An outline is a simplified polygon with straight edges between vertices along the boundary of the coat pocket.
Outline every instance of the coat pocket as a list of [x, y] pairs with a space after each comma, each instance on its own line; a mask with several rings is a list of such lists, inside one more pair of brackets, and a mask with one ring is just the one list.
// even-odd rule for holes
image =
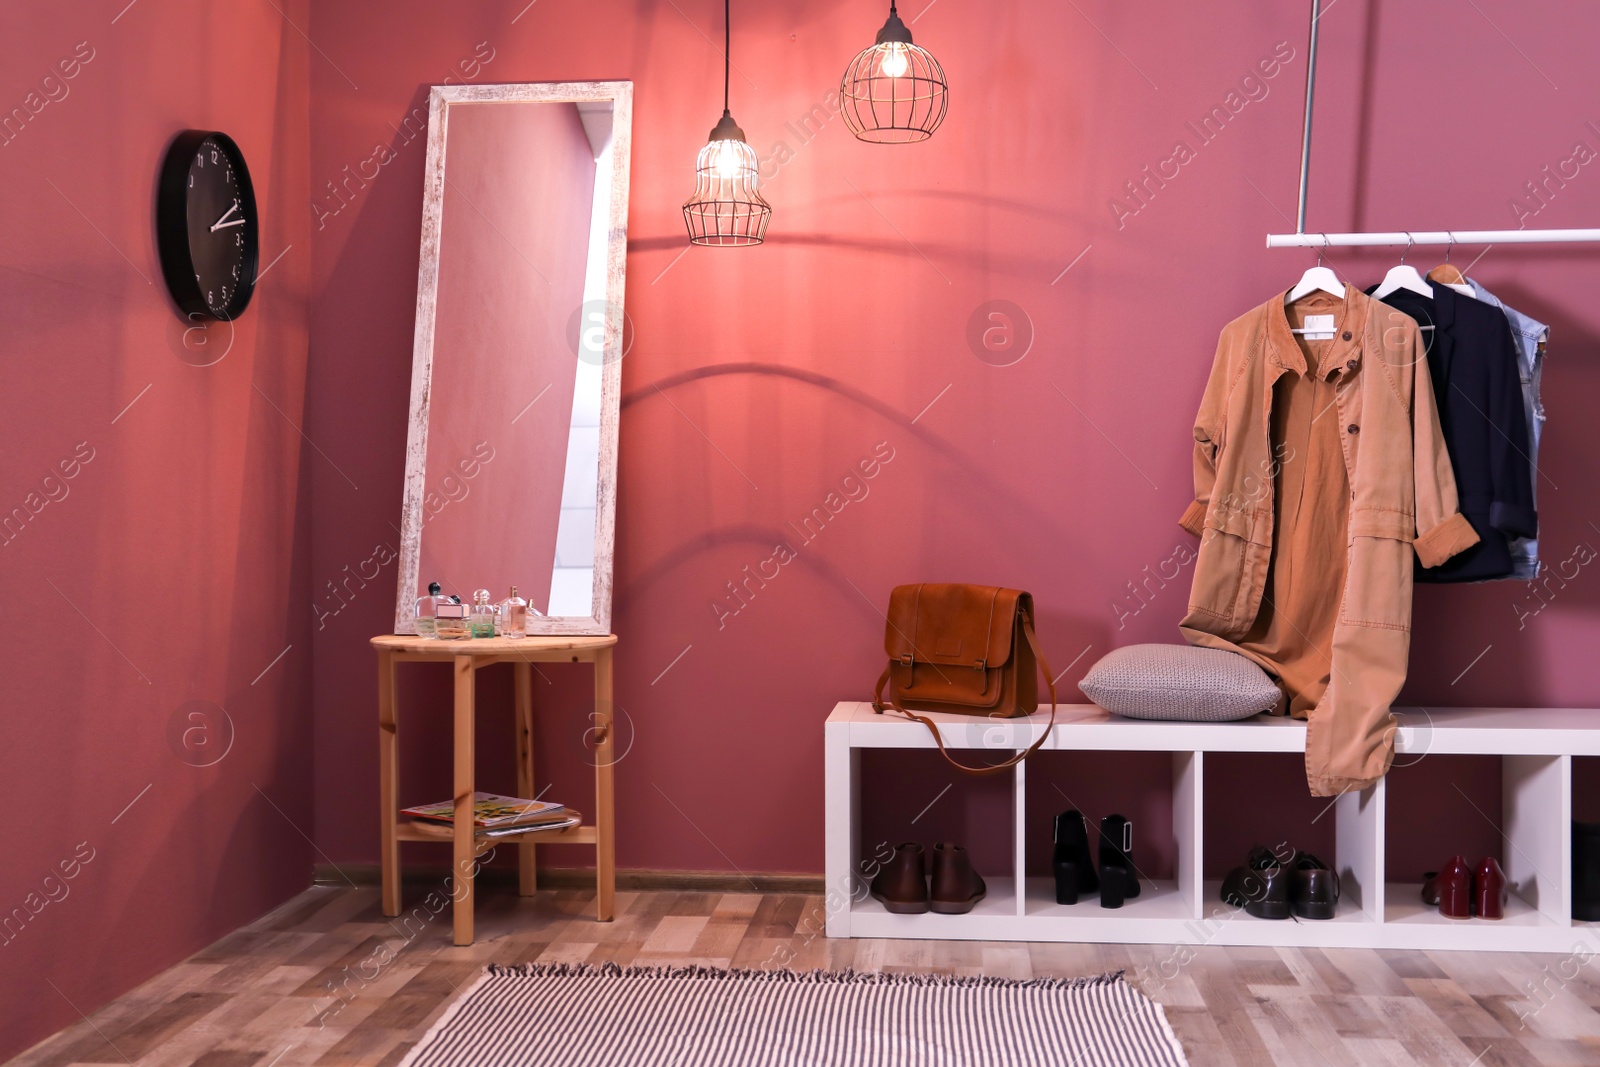
[[1206, 516], [1189, 602], [1190, 618], [1188, 624], [1229, 639], [1239, 639], [1249, 630], [1258, 611], [1270, 561], [1270, 511], [1253, 515], [1239, 509], [1214, 506]]
[[1412, 615], [1414, 518], [1404, 512], [1373, 509], [1359, 509], [1351, 515], [1346, 581], [1340, 617], [1342, 623], [1410, 632]]

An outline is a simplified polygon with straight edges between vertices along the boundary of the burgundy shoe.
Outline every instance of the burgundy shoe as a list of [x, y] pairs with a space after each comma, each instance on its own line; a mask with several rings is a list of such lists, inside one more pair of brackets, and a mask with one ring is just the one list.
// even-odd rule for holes
[[941, 843], [936, 846], [933, 859], [931, 907], [934, 912], [944, 914], [965, 914], [986, 896], [986, 886], [983, 879], [975, 872], [966, 850], [960, 846], [948, 843]]
[[1440, 913], [1452, 919], [1469, 919], [1472, 914], [1473, 876], [1465, 858], [1458, 855], [1438, 874], [1437, 883]]
[[1505, 874], [1495, 857], [1483, 857], [1474, 873], [1473, 902], [1476, 914], [1485, 919], [1498, 920], [1503, 919], [1508, 890]]
[[896, 914], [920, 914], [929, 911], [930, 901], [923, 848], [915, 843], [906, 843], [897, 847], [894, 854], [871, 881], [871, 895], [883, 905], [886, 911]]

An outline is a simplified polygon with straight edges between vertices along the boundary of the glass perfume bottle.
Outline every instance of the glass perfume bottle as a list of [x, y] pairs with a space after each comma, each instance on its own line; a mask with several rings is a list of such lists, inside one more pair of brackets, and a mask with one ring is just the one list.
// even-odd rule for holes
[[416, 603], [415, 616], [415, 631], [418, 636], [433, 639], [437, 637], [435, 622], [436, 606], [440, 603], [449, 602], [442, 596], [440, 582], [430, 582], [427, 596], [419, 598]]
[[517, 587], [511, 586], [508, 598], [501, 603], [499, 614], [499, 634], [504, 637], [514, 639], [525, 637], [528, 615], [528, 606], [526, 601], [518, 595]]
[[490, 601], [490, 592], [485, 589], [478, 589], [474, 595], [474, 602], [470, 609], [469, 621], [472, 638], [491, 638], [495, 636], [496, 622], [496, 608]]
[[468, 620], [468, 608], [453, 597], [442, 598], [435, 605], [435, 636], [440, 639], [463, 639], [471, 636]]

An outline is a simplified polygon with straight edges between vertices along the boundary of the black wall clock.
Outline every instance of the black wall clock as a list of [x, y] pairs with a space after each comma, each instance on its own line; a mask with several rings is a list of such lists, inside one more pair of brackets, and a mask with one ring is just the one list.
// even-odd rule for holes
[[169, 149], [160, 175], [157, 206], [157, 237], [164, 279], [175, 301], [186, 315], [232, 321], [248, 306], [255, 286], [259, 259], [259, 229], [253, 189], [245, 162], [235, 142], [223, 133], [193, 130], [179, 134]]

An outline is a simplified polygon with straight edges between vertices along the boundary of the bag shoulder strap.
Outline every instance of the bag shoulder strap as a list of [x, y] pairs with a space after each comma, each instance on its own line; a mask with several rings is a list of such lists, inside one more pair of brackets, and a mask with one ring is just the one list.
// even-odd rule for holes
[[[891, 691], [888, 704], [897, 712], [910, 720], [922, 723], [932, 735], [940, 753], [951, 765], [968, 774], [985, 775], [999, 772], [1015, 766], [1041, 748], [1053, 729], [1057, 708], [1056, 694], [1052, 674], [1034, 633], [1031, 618], [1023, 611], [1022, 616], [1022, 628], [1044, 678], [1050, 696], [1051, 710], [1050, 719], [1046, 729], [1032, 745], [1001, 763], [974, 767], [959, 762], [953, 758], [945, 748], [939, 728], [932, 720], [901, 707]], [[873, 703], [874, 711], [881, 714], [884, 710], [883, 694], [890, 675], [890, 668], [886, 666], [877, 683]]]

